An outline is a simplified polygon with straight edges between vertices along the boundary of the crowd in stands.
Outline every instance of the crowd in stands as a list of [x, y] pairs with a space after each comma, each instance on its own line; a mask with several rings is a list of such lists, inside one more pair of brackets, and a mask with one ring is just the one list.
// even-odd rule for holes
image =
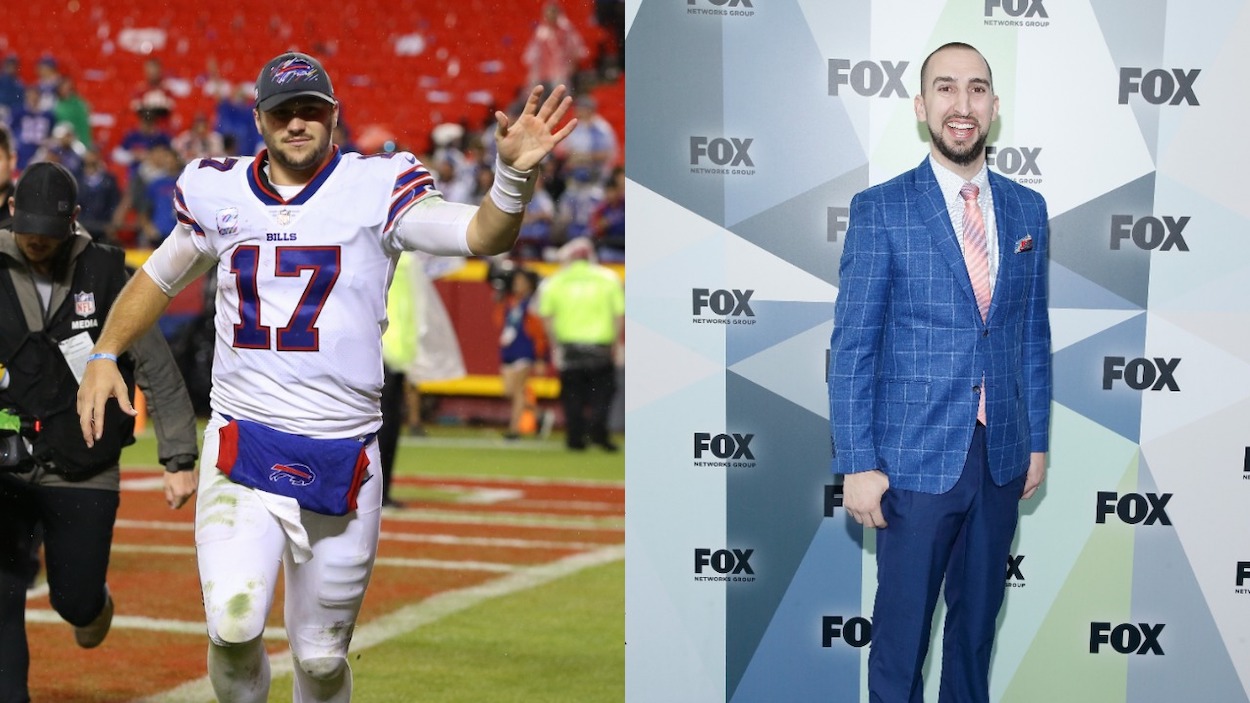
[[[130, 114], [117, 122], [135, 125], [115, 138], [99, 139], [92, 126], [91, 95], [78, 93], [84, 84], [63, 71], [56, 55], [23, 56], [10, 52], [0, 68], [0, 119], [12, 130], [18, 172], [35, 161], [58, 161], [79, 180], [83, 211], [80, 220], [93, 237], [128, 247], [151, 248], [159, 244], [174, 226], [172, 194], [183, 165], [194, 158], [256, 153], [263, 146], [252, 119], [252, 81], [223, 78], [212, 58], [200, 76], [172, 75], [155, 53], [144, 61], [141, 79], [128, 91]], [[596, 0], [594, 18], [606, 31], [607, 39], [590, 48], [556, 1], [545, 5], [520, 56], [531, 84], [568, 85], [574, 91], [579, 126], [545, 164], [513, 256], [520, 259], [553, 261], [560, 245], [583, 236], [593, 243], [602, 261], [624, 261], [624, 180], [622, 144], [614, 126], [600, 114], [592, 89], [603, 82], [621, 80], [624, 15], [622, 0]], [[492, 185], [494, 117], [478, 125], [459, 123], [440, 124], [431, 131], [428, 144], [400, 143], [382, 129], [353, 134], [350, 104], [346, 104], [335, 140], [341, 148], [366, 152], [408, 150], [418, 154], [434, 174], [440, 190], [448, 200], [477, 204]], [[216, 101], [213, 112], [183, 107], [193, 90]], [[90, 83], [91, 90], [128, 90], [113, 83]], [[516, 93], [522, 100], [529, 86], [516, 85]], [[500, 107], [514, 115], [519, 104]]]

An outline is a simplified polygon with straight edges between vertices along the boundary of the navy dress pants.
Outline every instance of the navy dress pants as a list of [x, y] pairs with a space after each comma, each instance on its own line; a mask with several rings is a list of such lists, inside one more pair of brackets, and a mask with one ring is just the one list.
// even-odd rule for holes
[[1018, 521], [1018, 505], [1025, 479], [1023, 475], [1003, 486], [995, 485], [988, 470], [984, 426], [977, 424], [962, 474], [953, 489], [939, 495], [890, 488], [882, 498], [882, 511], [888, 527], [877, 531], [878, 588], [873, 611], [873, 631], [868, 670], [870, 700], [874, 703], [923, 703], [922, 671], [929, 645], [933, 615], [944, 582], [946, 609], [939, 703], [989, 703], [988, 675], [997, 617], [1004, 599], [1007, 559]]

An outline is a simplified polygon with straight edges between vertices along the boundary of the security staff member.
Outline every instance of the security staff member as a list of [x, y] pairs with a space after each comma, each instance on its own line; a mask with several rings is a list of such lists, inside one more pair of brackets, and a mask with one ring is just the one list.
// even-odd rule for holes
[[[121, 448], [132, 441], [133, 420], [113, 405], [105, 439], [89, 449], [81, 437], [75, 403], [78, 381], [87, 363], [103, 363], [88, 354], [116, 295], [128, 279], [123, 251], [96, 243], [77, 224], [77, 183], [61, 165], [42, 161], [26, 168], [5, 207], [13, 212], [12, 231], [0, 229], [0, 363], [6, 368], [8, 384], [0, 391], [0, 408], [40, 425], [38, 435], [2, 461], [0, 468], [0, 703], [29, 702], [27, 683], [29, 656], [24, 621], [31, 544], [36, 525], [42, 525], [51, 606], [75, 628], [76, 643], [85, 648], [98, 646], [110, 628], [114, 607], [106, 582], [113, 526], [119, 502]], [[195, 491], [197, 444], [195, 417], [187, 392], [163, 337], [155, 330], [116, 362], [134, 376], [147, 395], [165, 472], [165, 497], [172, 508], [181, 507]]]
[[617, 446], [610, 438], [608, 423], [611, 405], [616, 391], [615, 360], [624, 329], [624, 290], [620, 279], [615, 272], [596, 263], [593, 245], [585, 238], [577, 238], [563, 245], [557, 255], [562, 267], [543, 282], [538, 293], [538, 312], [547, 328], [548, 338], [555, 341], [554, 363], [559, 371], [561, 400], [565, 416], [567, 449], [578, 451], [585, 449], [587, 437], [606, 451], [617, 451]]

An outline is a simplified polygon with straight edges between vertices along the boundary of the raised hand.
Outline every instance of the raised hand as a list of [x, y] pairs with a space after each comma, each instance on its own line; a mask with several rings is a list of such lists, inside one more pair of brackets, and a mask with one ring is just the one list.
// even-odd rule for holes
[[542, 86], [536, 86], [531, 90], [521, 114], [512, 122], [504, 112], [496, 111], [496, 139], [499, 156], [503, 163], [522, 171], [529, 170], [541, 162], [561, 141], [571, 133], [578, 123], [576, 118], [569, 120], [563, 127], [559, 127], [573, 102], [564, 85], [556, 87], [545, 100], [541, 97], [544, 91]]

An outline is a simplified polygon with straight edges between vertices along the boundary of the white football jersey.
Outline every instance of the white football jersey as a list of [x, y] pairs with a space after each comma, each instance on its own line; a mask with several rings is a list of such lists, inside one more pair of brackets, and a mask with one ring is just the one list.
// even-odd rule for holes
[[188, 164], [178, 180], [174, 203], [180, 223], [195, 233], [190, 238], [202, 255], [217, 260], [216, 339], [211, 398], [214, 410], [230, 416], [254, 420], [283, 431], [318, 437], [346, 437], [374, 431], [381, 425], [379, 401], [383, 378], [380, 338], [385, 327], [387, 294], [398, 251], [383, 242], [393, 226], [416, 202], [438, 195], [429, 171], [412, 155], [405, 152], [367, 156], [335, 150], [333, 157], [298, 194], [285, 201], [268, 180], [260, 157], [197, 159]]

